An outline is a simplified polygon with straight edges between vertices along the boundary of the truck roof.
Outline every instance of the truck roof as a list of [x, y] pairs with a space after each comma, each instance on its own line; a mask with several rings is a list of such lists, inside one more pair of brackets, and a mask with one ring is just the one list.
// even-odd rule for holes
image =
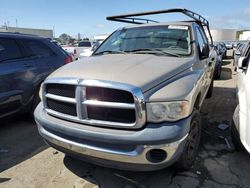
[[46, 37], [36, 35], [30, 34], [21, 33], [17, 32], [0, 32], [0, 36], [3, 37], [19, 38], [25, 38], [40, 39], [46, 39]]

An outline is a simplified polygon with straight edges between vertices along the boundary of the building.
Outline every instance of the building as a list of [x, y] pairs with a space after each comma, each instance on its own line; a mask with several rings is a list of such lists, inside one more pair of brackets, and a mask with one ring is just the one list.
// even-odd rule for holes
[[250, 31], [243, 31], [239, 36], [239, 40], [250, 40]]
[[52, 40], [53, 36], [53, 30], [45, 29], [40, 29], [26, 28], [14, 27], [10, 27], [2, 26], [4, 27], [0, 27], [0, 32], [15, 32], [29, 34], [37, 35], [49, 38], [51, 38]]
[[237, 37], [237, 30], [235, 29], [211, 29], [211, 34], [213, 38], [213, 41], [217, 42], [222, 41], [233, 41], [237, 40], [236, 35]]

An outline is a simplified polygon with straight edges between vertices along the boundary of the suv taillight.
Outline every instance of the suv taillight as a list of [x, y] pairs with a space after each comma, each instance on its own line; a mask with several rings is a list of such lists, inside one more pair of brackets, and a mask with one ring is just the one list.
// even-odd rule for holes
[[71, 63], [73, 61], [71, 56], [68, 55], [65, 59], [65, 64]]

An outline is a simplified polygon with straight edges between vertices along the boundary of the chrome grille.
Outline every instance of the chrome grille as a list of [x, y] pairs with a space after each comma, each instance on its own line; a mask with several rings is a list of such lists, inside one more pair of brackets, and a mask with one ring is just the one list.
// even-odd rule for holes
[[93, 125], [100, 126], [120, 128], [139, 128], [143, 126], [145, 122], [145, 106], [142, 93], [140, 89], [130, 85], [113, 82], [93, 80], [87, 80], [65, 79], [49, 79], [44, 82], [43, 87], [43, 97], [44, 107], [48, 114], [72, 121]]
[[54, 94], [55, 95], [68, 97], [75, 98], [75, 87], [74, 85], [70, 85], [56, 84], [48, 84], [46, 87], [46, 93]]
[[121, 90], [107, 88], [95, 87], [87, 87], [86, 90], [86, 99], [89, 100], [94, 100], [110, 102], [130, 103], [134, 103], [134, 99], [133, 95], [129, 92]]
[[53, 100], [49, 98], [48, 98], [46, 102], [47, 102], [47, 107], [50, 109], [58, 112], [67, 114], [73, 116], [77, 116], [76, 109], [76, 104], [66, 103], [68, 102], [63, 102], [55, 100]]

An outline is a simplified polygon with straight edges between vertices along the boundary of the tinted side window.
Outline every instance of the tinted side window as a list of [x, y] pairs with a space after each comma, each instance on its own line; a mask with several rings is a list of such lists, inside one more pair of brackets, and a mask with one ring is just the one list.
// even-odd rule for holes
[[53, 56], [55, 55], [53, 51], [43, 43], [39, 41], [33, 40], [23, 40], [22, 42], [26, 48], [26, 49], [28, 52], [30, 56], [47, 57]]
[[21, 58], [22, 56], [22, 55], [18, 46], [15, 41], [15, 40], [12, 39], [0, 38], [0, 61], [15, 59]]
[[198, 46], [199, 44], [200, 51], [201, 53], [203, 45], [205, 45], [205, 43], [202, 35], [200, 30], [198, 29], [200, 28], [196, 28], [197, 40]]

